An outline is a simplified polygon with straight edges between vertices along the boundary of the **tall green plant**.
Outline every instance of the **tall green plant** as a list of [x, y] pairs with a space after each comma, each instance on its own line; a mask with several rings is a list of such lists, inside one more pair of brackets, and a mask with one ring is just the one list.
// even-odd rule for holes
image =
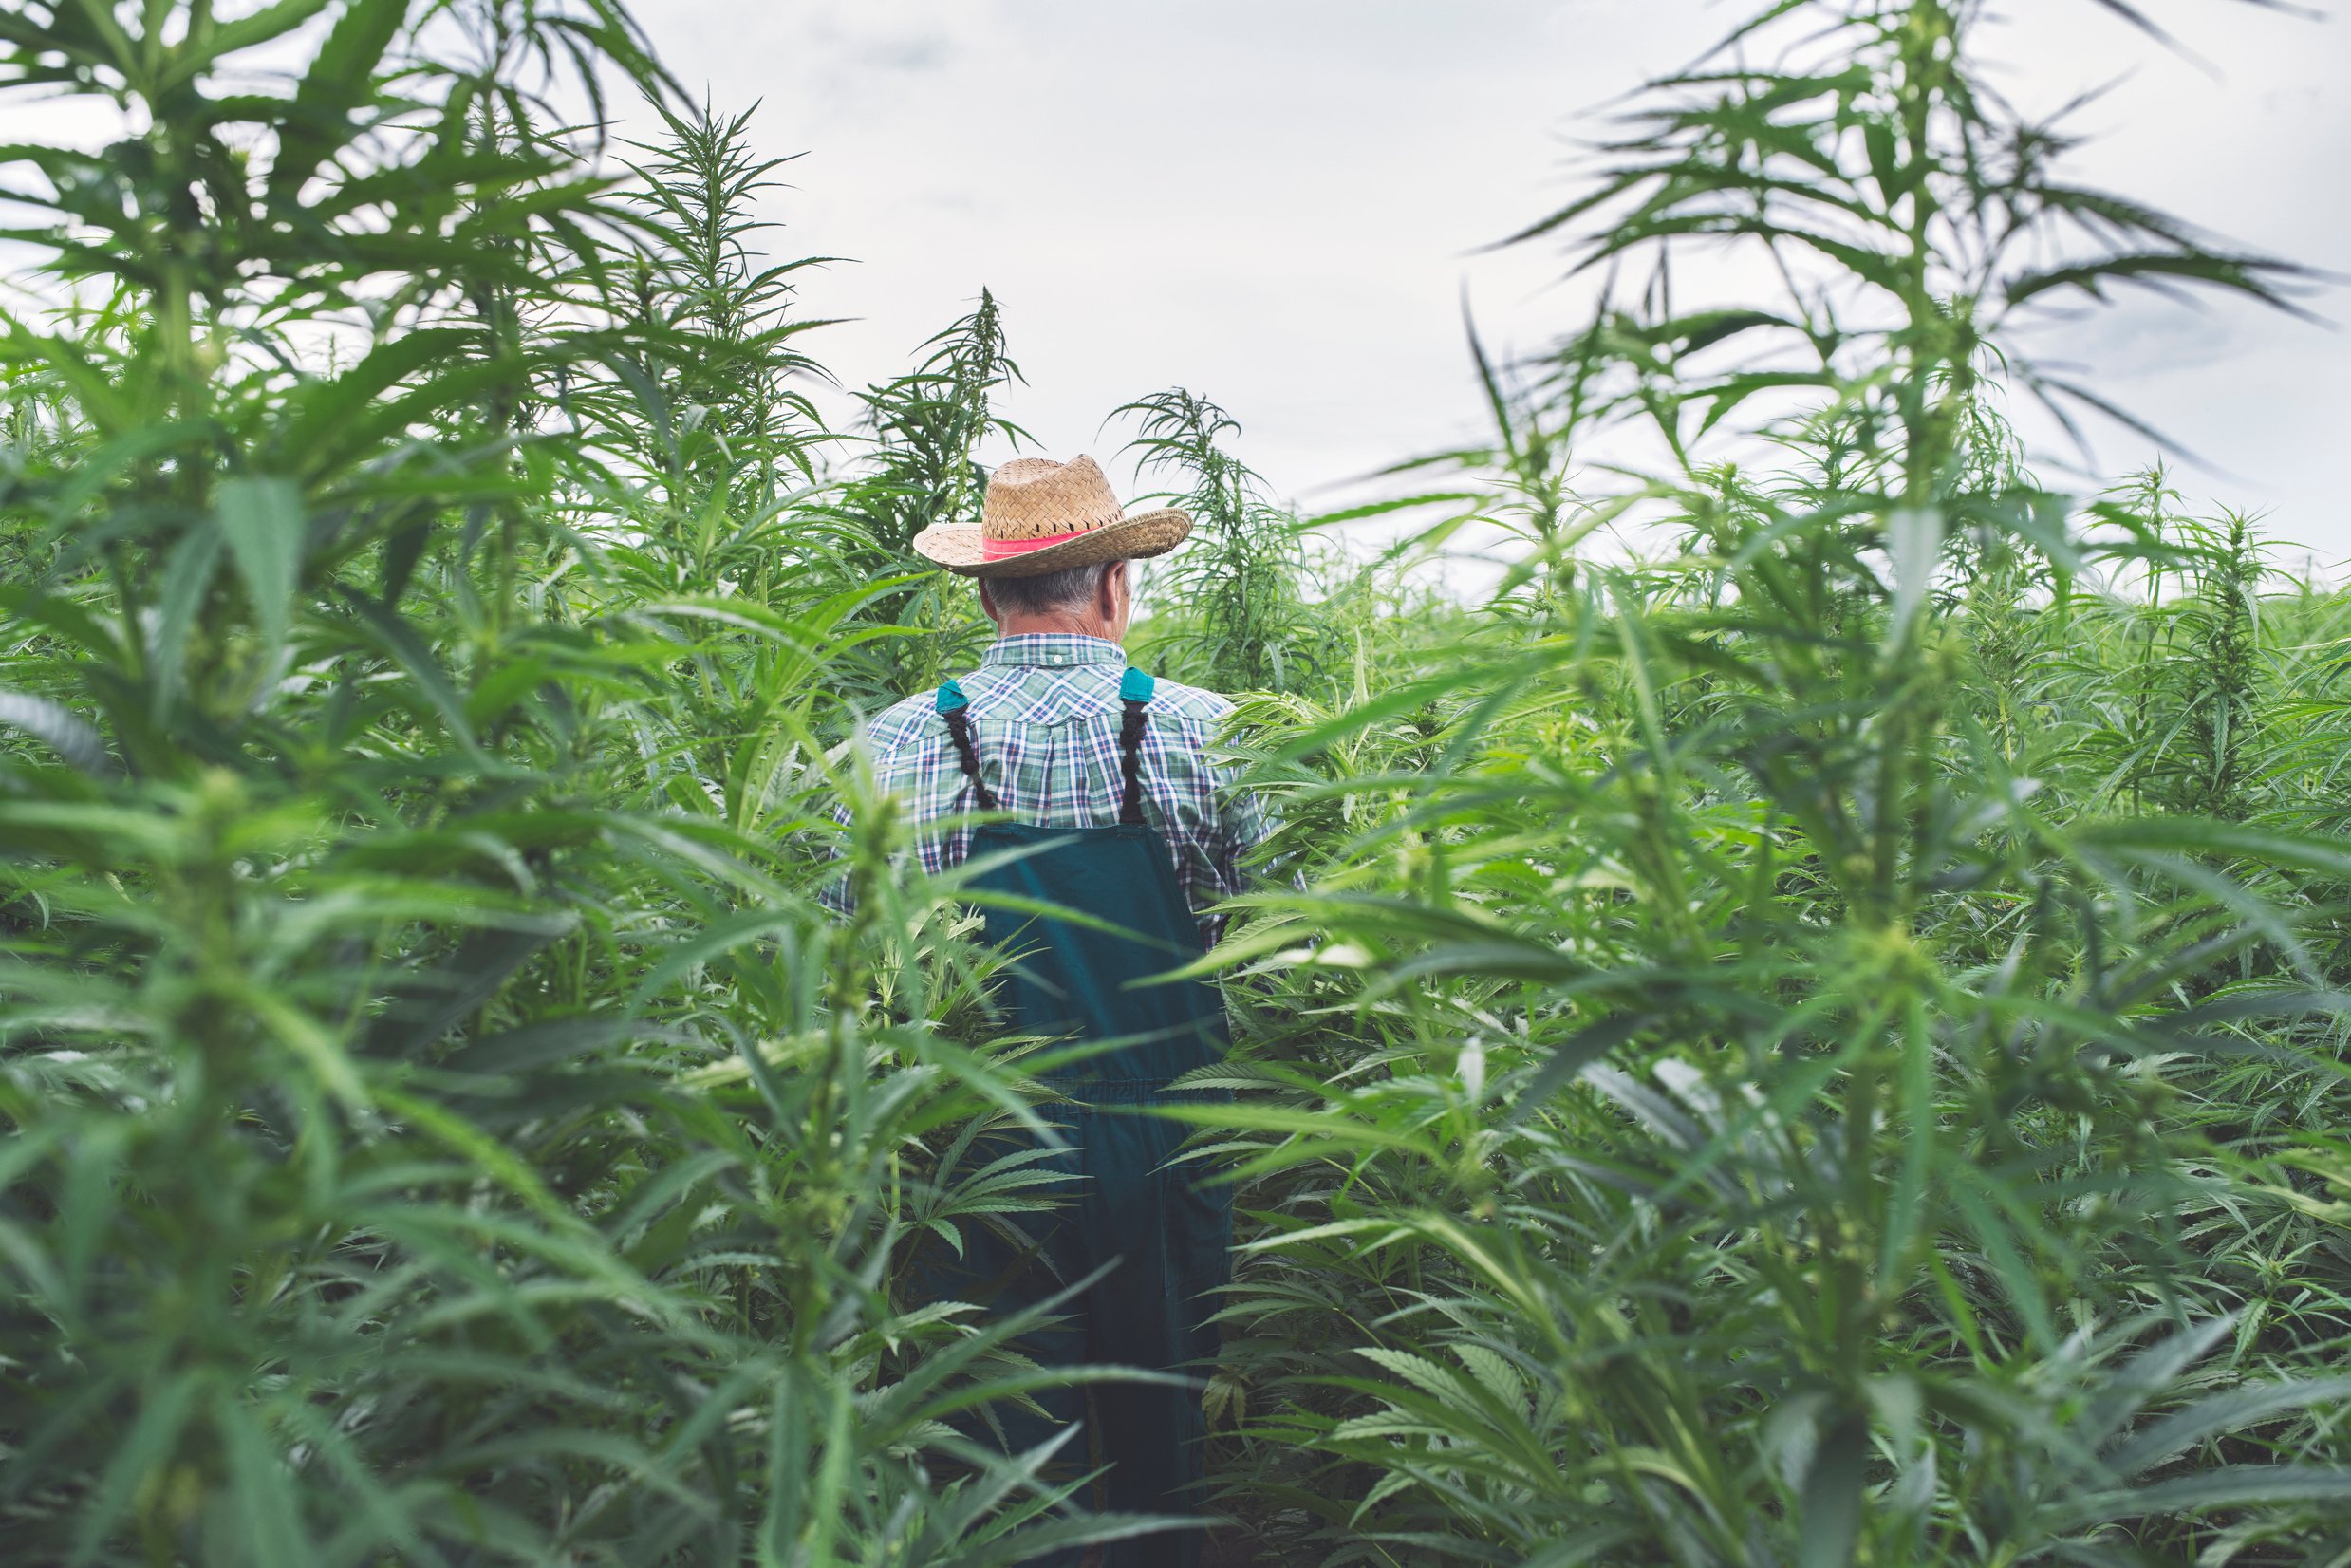
[[[843, 483], [831, 512], [852, 541], [844, 558], [868, 578], [897, 578], [913, 561], [910, 540], [934, 523], [978, 522], [987, 479], [976, 455], [991, 437], [1018, 442], [1029, 438], [995, 406], [1001, 391], [1021, 379], [1009, 354], [1000, 308], [984, 289], [975, 309], [928, 340], [914, 370], [862, 392], [867, 452]], [[967, 667], [986, 626], [969, 587], [933, 572], [911, 583], [894, 585], [874, 603], [874, 615], [928, 634], [920, 640], [880, 645], [871, 683], [880, 702], [918, 690]]]
[[761, 234], [779, 226], [756, 215], [760, 197], [783, 187], [772, 177], [788, 159], [758, 158], [750, 145], [751, 109], [721, 119], [705, 105], [681, 113], [657, 98], [651, 103], [666, 133], [660, 140], [634, 146], [636, 184], [628, 195], [654, 244], [632, 259], [621, 302], [627, 316], [668, 341], [659, 362], [659, 406], [625, 408], [622, 427], [661, 438], [663, 449], [644, 453], [646, 467], [677, 483], [690, 474], [691, 488], [674, 499], [692, 516], [718, 503], [727, 512], [747, 515], [774, 506], [786, 475], [812, 481], [817, 469], [810, 444], [822, 421], [793, 382], [818, 369], [792, 340], [829, 322], [792, 316], [796, 273], [831, 258], [807, 257], [770, 263], [754, 252]]
[[[548, 101], [615, 71], [666, 93], [625, 14], [610, 7], [289, 2], [223, 22], [207, 6], [24, 7], [0, 23], [6, 81], [121, 105], [121, 139], [97, 156], [42, 144], [8, 149], [41, 288], [85, 303], [0, 321], [9, 405], [0, 786], [0, 1350], [12, 1369], [0, 1394], [0, 1503], [12, 1557], [47, 1563], [998, 1562], [1135, 1528], [1072, 1515], [1045, 1459], [972, 1450], [946, 1419], [1030, 1385], [999, 1326], [893, 1307], [886, 1282], [909, 1223], [1018, 1210], [1001, 1171], [950, 1169], [930, 1153], [969, 1129], [1033, 1117], [1002, 1045], [958, 1046], [930, 1021], [975, 983], [942, 887], [886, 895], [905, 825], [874, 800], [839, 834], [826, 739], [849, 720], [827, 673], [888, 628], [852, 621], [868, 593], [793, 588], [699, 547], [644, 564], [676, 543], [670, 479], [738, 505], [757, 420], [733, 424], [724, 465], [635, 463], [588, 394], [677, 372], [680, 324], [613, 311], [604, 280], [678, 265], [684, 242], [609, 195], [593, 146], [550, 132]], [[816, 843], [874, 894], [847, 924], [815, 902]], [[798, 364], [756, 329], [732, 345], [760, 374]], [[307, 65], [278, 92], [257, 65], [308, 47]], [[569, 383], [591, 418], [558, 418]]]
[[902, 561], [912, 537], [929, 525], [976, 519], [984, 492], [985, 476], [976, 458], [980, 445], [992, 436], [1025, 440], [1026, 435], [993, 408], [998, 391], [1021, 380], [1017, 365], [1009, 358], [1000, 307], [984, 289], [974, 310], [931, 338], [915, 370], [863, 393], [866, 424], [874, 443], [875, 465], [853, 493], [877, 549]]
[[[2106, 546], [2071, 502], [1986, 455], [1986, 366], [2069, 413], [2102, 399], [2037, 368], [2016, 334], [2038, 301], [2155, 278], [2274, 299], [2290, 269], [2211, 250], [2168, 217], [2066, 182], [2058, 133], [2013, 120], [1975, 74], [1975, 5], [1797, 1], [1762, 10], [1711, 63], [1652, 86], [1585, 196], [1526, 233], [1569, 237], [1575, 270], [1651, 268], [1633, 300], [1614, 291], [1555, 360], [1552, 429], [1635, 422], [1670, 465], [1654, 482], [1594, 503], [1582, 523], [1663, 513], [1692, 544], [1684, 560], [1631, 570], [1587, 562], [1546, 639], [1424, 653], [1421, 678], [1290, 737], [1276, 755], [1300, 760], [1434, 704], [1438, 733], [1319, 791], [1409, 803], [1332, 849], [1317, 895], [1278, 898], [1223, 958], [1312, 964], [1291, 1016], [1353, 1020], [1266, 1043], [1272, 1058], [1234, 1076], [1270, 1097], [1215, 1121], [1251, 1151], [1260, 1262], [1235, 1289], [1259, 1454], [1309, 1448], [1328, 1461], [1232, 1483], [1335, 1560], [1427, 1550], [1465, 1559], [1690, 1563], [2137, 1560], [2253, 1537], [2323, 1552], [2351, 1516], [2351, 1471], [2323, 1436], [2344, 1385], [2231, 1358], [2243, 1331], [2204, 1254], [2218, 1239], [2181, 1224], [2216, 1153], [2183, 1104], [2245, 1053], [2286, 1062], [2329, 992], [2306, 947], [2350, 863], [2327, 841], [2036, 794], [1971, 711], [1959, 607], [1970, 570], [1993, 608], [2004, 557], [2071, 571], [2159, 548], [2141, 533]], [[1670, 252], [1708, 238], [1768, 254], [1787, 294], [1703, 311], [1675, 308]], [[1734, 419], [1752, 421], [1797, 457], [1779, 470], [1728, 470], [1708, 456]], [[2241, 649], [2249, 622], [2219, 616], [2203, 641]]]
[[1144, 473], [1171, 472], [1186, 488], [1168, 496], [1193, 515], [1199, 541], [1151, 573], [1148, 593], [1167, 619], [1154, 629], [1154, 643], [1178, 658], [1177, 671], [1219, 690], [1280, 690], [1299, 685], [1312, 671], [1295, 666], [1312, 658], [1312, 638], [1300, 602], [1308, 569], [1297, 519], [1269, 502], [1260, 477], [1230, 452], [1228, 444], [1241, 426], [1220, 406], [1180, 387], [1126, 404], [1116, 413], [1136, 418], [1138, 435], [1129, 444]]

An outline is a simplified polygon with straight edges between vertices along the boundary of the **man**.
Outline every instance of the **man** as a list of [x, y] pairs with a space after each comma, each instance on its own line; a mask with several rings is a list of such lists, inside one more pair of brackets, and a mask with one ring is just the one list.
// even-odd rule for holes
[[[1169, 1089], [1170, 1081], [1222, 1055], [1226, 1026], [1220, 994], [1208, 980], [1155, 980], [1199, 955], [1219, 934], [1211, 906], [1241, 887], [1241, 858], [1265, 836], [1261, 814], [1209, 756], [1229, 701], [1128, 668], [1120, 644], [1132, 611], [1128, 562], [1171, 551], [1190, 531], [1189, 516], [1168, 508], [1127, 517], [1098, 466], [1082, 455], [1070, 462], [1014, 459], [991, 475], [980, 525], [933, 526], [912, 542], [925, 559], [977, 580], [981, 606], [999, 632], [977, 671], [886, 710], [867, 730], [878, 777], [922, 821], [980, 816], [923, 833], [917, 851], [933, 873], [970, 859], [989, 863], [970, 884], [982, 902], [988, 938], [1010, 955], [998, 999], [1006, 1032], [1065, 1037], [1096, 1049], [1045, 1075], [1068, 1099], [1053, 1111], [1069, 1145], [1047, 1161], [1064, 1179], [1055, 1213], [1035, 1217], [1033, 1255], [975, 1228], [941, 1294], [985, 1297], [994, 1311], [1016, 1311], [1106, 1268], [1109, 1272], [1060, 1311], [1066, 1322], [1023, 1345], [1047, 1364], [1110, 1364], [1201, 1375], [1214, 1363], [1216, 1292], [1229, 1278], [1230, 1192], [1170, 1162], [1185, 1130], [1149, 1109], [1214, 1093]], [[1168, 1384], [1092, 1385], [1110, 1508], [1125, 1512], [1196, 1510], [1205, 1428], [1197, 1391]], [[1191, 1568], [1200, 1538], [1189, 1531], [1118, 1543], [1115, 1568]], [[1041, 1398], [1060, 1428], [1076, 1422], [1082, 1404], [1075, 1387]], [[1037, 917], [1039, 905], [1075, 912], [1084, 922]], [[1021, 1447], [1051, 1434], [1015, 1429]], [[1082, 1437], [1061, 1450], [1084, 1458]]]

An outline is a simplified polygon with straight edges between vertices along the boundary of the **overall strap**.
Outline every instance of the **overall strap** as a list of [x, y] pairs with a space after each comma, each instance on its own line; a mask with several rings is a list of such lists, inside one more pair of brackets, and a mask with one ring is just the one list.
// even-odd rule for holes
[[998, 799], [980, 775], [968, 711], [968, 700], [955, 680], [948, 680], [937, 689], [936, 708], [945, 720], [961, 770], [973, 790], [975, 802], [979, 810], [992, 812], [998, 809]]
[[1140, 768], [1140, 752], [1146, 725], [1146, 710], [1155, 691], [1154, 678], [1140, 669], [1129, 667], [1122, 677], [1120, 694], [1125, 712], [1119, 741], [1123, 783], [1120, 826], [1144, 826]]

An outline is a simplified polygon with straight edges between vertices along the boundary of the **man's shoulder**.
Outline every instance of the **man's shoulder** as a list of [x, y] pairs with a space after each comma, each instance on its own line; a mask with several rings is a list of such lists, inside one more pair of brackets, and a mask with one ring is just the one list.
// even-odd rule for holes
[[927, 727], [937, 722], [936, 694], [926, 691], [901, 700], [868, 719], [863, 726], [867, 744], [878, 754], [886, 754], [924, 737]]

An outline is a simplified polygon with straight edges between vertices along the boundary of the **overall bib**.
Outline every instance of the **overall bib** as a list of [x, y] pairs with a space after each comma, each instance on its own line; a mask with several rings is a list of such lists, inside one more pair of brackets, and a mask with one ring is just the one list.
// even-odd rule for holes
[[[1228, 1030], [1220, 992], [1202, 979], [1139, 984], [1200, 957], [1203, 945], [1166, 840], [1143, 817], [1139, 756], [1153, 679], [1131, 667], [1122, 679], [1122, 812], [1114, 828], [1057, 828], [997, 822], [974, 830], [968, 860], [1012, 853], [975, 879], [975, 887], [1065, 908], [1115, 929], [989, 906], [983, 911], [987, 940], [1010, 956], [999, 997], [1010, 1031], [1118, 1045], [1043, 1077], [1069, 1101], [1047, 1111], [1068, 1145], [1041, 1163], [1062, 1178], [1050, 1190], [1054, 1211], [1016, 1217], [1037, 1244], [1030, 1254], [984, 1227], [969, 1225], [949, 1293], [1007, 1313], [1036, 1302], [1110, 1263], [1109, 1273], [1058, 1311], [1065, 1321], [1019, 1342], [1040, 1365], [1122, 1365], [1204, 1378], [1213, 1368], [1220, 1336], [1208, 1320], [1230, 1276], [1231, 1192], [1196, 1165], [1167, 1166], [1186, 1133], [1184, 1125], [1145, 1113], [1152, 1105], [1225, 1099], [1223, 1091], [1168, 1091], [1170, 1079], [1222, 1057]], [[1025, 1449], [1081, 1418], [1090, 1387], [1110, 1510], [1180, 1514], [1200, 1510], [1205, 1428], [1199, 1387], [1105, 1381], [1040, 1392], [1053, 1426], [1009, 1411], [1002, 1418], [1012, 1447]], [[1194, 1568], [1201, 1534], [1185, 1529], [1111, 1544], [1110, 1568]], [[999, 809], [980, 772], [963, 692], [950, 680], [936, 699], [978, 809]], [[1072, 1437], [1058, 1457], [1087, 1465], [1087, 1438]]]

